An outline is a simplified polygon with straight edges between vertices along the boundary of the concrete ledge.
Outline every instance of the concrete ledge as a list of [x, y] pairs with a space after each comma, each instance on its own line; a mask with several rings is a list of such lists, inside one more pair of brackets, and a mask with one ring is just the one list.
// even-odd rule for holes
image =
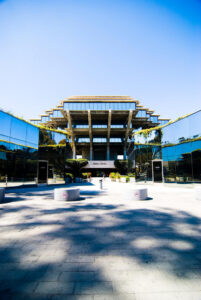
[[3, 203], [5, 198], [5, 188], [0, 188], [0, 203]]
[[80, 189], [76, 188], [57, 188], [59, 189], [54, 189], [54, 200], [65, 201], [72, 201], [77, 200], [80, 196]]

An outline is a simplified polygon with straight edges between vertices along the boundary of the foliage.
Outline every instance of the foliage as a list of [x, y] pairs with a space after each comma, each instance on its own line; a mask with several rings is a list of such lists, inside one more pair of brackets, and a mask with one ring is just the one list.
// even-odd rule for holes
[[39, 156], [39, 160], [48, 160], [50, 166], [53, 166], [54, 172], [54, 174], [59, 175], [62, 177], [65, 177], [65, 171], [66, 173], [65, 167], [65, 163], [67, 152], [66, 147], [41, 147], [43, 148], [39, 148], [39, 153], [38, 151]]
[[131, 171], [132, 170], [132, 166], [133, 164], [132, 160], [116, 160], [115, 159], [114, 164], [116, 168], [120, 174], [124, 175]]
[[116, 177], [116, 173], [115, 172], [111, 172], [109, 175], [109, 176], [111, 179], [115, 179]]
[[136, 177], [135, 173], [128, 173], [128, 176], [131, 177]]
[[129, 182], [130, 180], [129, 176], [126, 176], [126, 182]]
[[87, 179], [88, 177], [87, 178], [88, 174], [89, 173], [83, 173], [81, 174], [83, 179]]
[[54, 145], [56, 144], [54, 140], [52, 139], [48, 133], [49, 132], [43, 129], [42, 128], [39, 132], [39, 144], [46, 145]]
[[82, 173], [82, 177], [83, 179], [87, 179], [91, 178], [91, 173], [89, 172], [85, 172], [87, 173]]
[[69, 178], [73, 180], [73, 174], [71, 173], [65, 173], [65, 177], [68, 178]]
[[70, 168], [72, 175], [73, 173], [74, 178], [76, 177], [80, 177], [81, 175], [81, 169], [88, 164], [88, 160], [86, 159], [67, 159], [66, 161], [66, 165]]
[[116, 175], [116, 179], [120, 179], [120, 177], [121, 177], [119, 173], [117, 171]]

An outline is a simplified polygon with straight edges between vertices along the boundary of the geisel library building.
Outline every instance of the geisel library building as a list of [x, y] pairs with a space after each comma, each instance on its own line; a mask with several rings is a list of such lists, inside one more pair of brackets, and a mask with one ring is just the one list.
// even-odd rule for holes
[[70, 158], [88, 158], [88, 164], [84, 170], [92, 172], [93, 176], [108, 175], [111, 171], [115, 171], [114, 161], [117, 159], [122, 160], [128, 159], [133, 161], [133, 170], [136, 174], [136, 180], [148, 180], [168, 182], [201, 182], [201, 112], [199, 111], [171, 122], [167, 119], [162, 119], [151, 110], [143, 107], [138, 101], [128, 96], [73, 96], [61, 101], [55, 108], [48, 110], [37, 119], [33, 119], [29, 122], [20, 119], [8, 113], [0, 111], [0, 184], [7, 182], [44, 182], [56, 176], [61, 178], [65, 176], [65, 159]]
[[128, 96], [74, 96], [60, 102], [60, 105], [53, 109], [48, 111], [38, 119], [31, 121], [35, 124], [42, 124], [53, 129], [59, 129], [66, 130], [69, 140], [70, 147], [68, 154], [68, 158], [85, 158], [89, 160], [86, 169], [96, 175], [103, 173], [108, 174], [115, 169], [114, 160], [119, 159], [127, 159], [127, 153], [128, 143], [132, 137], [133, 130], [141, 128], [150, 128], [169, 121], [167, 120], [161, 120], [158, 115], [154, 115], [153, 111], [144, 108], [135, 100]]

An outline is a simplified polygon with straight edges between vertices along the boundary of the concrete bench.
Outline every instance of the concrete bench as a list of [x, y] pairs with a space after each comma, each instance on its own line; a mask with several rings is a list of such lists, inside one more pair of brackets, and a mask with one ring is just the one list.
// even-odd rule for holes
[[3, 203], [5, 198], [5, 188], [0, 188], [0, 203]]
[[147, 188], [137, 188], [139, 189], [134, 189], [134, 199], [137, 200], [146, 200], [148, 195], [147, 190]]
[[201, 187], [196, 187], [194, 188], [195, 196], [196, 201], [197, 200], [201, 200]]
[[137, 188], [133, 189], [128, 189], [125, 194], [125, 198], [128, 200], [146, 200], [148, 196], [147, 188]]
[[80, 189], [76, 188], [56, 188], [58, 189], [54, 189], [54, 200], [68, 201], [72, 201], [77, 200], [80, 196]]

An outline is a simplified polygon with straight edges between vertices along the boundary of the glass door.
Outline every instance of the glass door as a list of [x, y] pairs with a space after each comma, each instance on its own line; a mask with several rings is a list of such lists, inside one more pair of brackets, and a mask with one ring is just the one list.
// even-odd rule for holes
[[48, 161], [38, 161], [38, 181], [39, 185], [41, 183], [47, 183], [48, 179]]
[[153, 176], [153, 181], [156, 182], [162, 182], [163, 180], [163, 173], [162, 175], [163, 170], [162, 165], [162, 161], [160, 160], [156, 161], [152, 161], [152, 165], [153, 171], [152, 169], [153, 174], [152, 172]]

